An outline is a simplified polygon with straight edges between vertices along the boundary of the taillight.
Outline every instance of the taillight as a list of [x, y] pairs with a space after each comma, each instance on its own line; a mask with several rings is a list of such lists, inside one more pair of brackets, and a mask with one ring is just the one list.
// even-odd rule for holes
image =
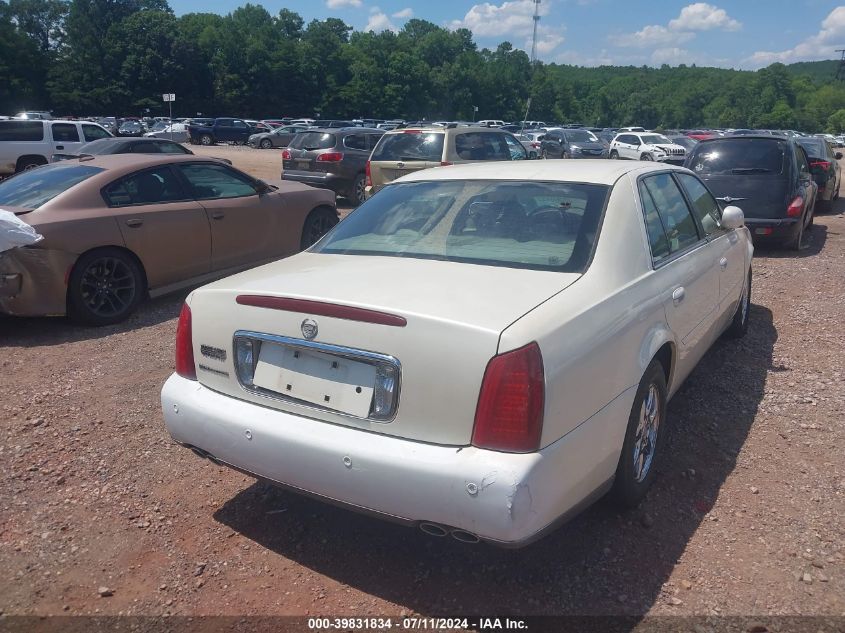
[[826, 171], [829, 170], [831, 163], [828, 161], [824, 161], [819, 160], [819, 161], [810, 161], [810, 168], [815, 167], [820, 168]]
[[338, 162], [342, 160], [344, 155], [340, 152], [328, 152], [318, 155], [316, 162]]
[[192, 320], [190, 308], [186, 302], [182, 308], [177, 327], [175, 351], [175, 370], [178, 375], [184, 378], [196, 380], [196, 371], [194, 361], [192, 341]]
[[449, 161], [441, 161], [440, 165], [443, 166], [451, 166], [453, 163]]
[[791, 202], [787, 209], [787, 216], [792, 217], [801, 217], [804, 202], [802, 197], [798, 196]]
[[283, 150], [282, 155], [283, 160], [290, 160], [292, 157], [290, 150], [287, 149]]
[[367, 160], [365, 168], [366, 184], [366, 186], [371, 187], [372, 187], [371, 168], [370, 164], [370, 160]]
[[543, 423], [544, 395], [544, 376], [542, 355], [538, 346], [535, 342], [521, 348], [493, 357], [487, 365], [479, 396], [472, 439], [472, 444], [476, 447], [508, 452], [530, 452], [538, 450]]

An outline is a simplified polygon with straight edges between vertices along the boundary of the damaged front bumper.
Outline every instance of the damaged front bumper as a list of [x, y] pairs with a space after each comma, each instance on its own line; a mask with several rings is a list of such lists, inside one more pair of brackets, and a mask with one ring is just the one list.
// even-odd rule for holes
[[428, 444], [318, 421], [259, 406], [217, 393], [195, 381], [173, 375], [165, 383], [161, 396], [167, 430], [177, 442], [221, 463], [324, 500], [412, 525], [428, 522], [463, 530], [500, 545], [521, 546], [533, 540], [606, 489], [590, 483], [591, 472], [583, 472], [584, 456], [589, 450], [590, 435], [576, 431], [538, 452], [525, 454], [502, 453], [469, 446], [455, 447]]
[[18, 316], [43, 316], [64, 315], [66, 311], [66, 275], [75, 260], [75, 255], [61, 251], [40, 248], [21, 247], [0, 253], [0, 313]]

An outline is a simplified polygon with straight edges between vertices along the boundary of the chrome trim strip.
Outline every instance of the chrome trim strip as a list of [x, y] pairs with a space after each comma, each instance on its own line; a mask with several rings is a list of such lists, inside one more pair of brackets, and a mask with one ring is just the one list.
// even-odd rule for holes
[[[235, 374], [239, 385], [245, 391], [272, 400], [280, 401], [302, 407], [309, 410], [326, 412], [343, 417], [377, 423], [389, 423], [394, 420], [398, 411], [401, 389], [402, 374], [400, 361], [393, 356], [342, 346], [251, 331], [238, 330], [234, 334], [232, 341], [233, 359], [235, 363]], [[396, 386], [390, 418], [361, 417], [286, 396], [282, 394], [244, 384], [237, 369], [237, 358], [236, 343], [238, 338], [246, 338], [324, 353], [374, 365], [388, 364], [396, 368], [397, 373]]]

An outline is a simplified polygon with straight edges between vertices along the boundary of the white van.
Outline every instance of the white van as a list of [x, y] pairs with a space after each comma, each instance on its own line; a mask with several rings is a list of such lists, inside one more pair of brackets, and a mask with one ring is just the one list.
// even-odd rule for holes
[[112, 136], [106, 129], [95, 123], [83, 121], [0, 120], [0, 176], [12, 174], [48, 163], [54, 153], [74, 154], [85, 143], [98, 139]]
[[503, 120], [482, 120], [477, 122], [477, 126], [488, 127], [493, 127], [498, 128], [504, 126], [505, 124]]

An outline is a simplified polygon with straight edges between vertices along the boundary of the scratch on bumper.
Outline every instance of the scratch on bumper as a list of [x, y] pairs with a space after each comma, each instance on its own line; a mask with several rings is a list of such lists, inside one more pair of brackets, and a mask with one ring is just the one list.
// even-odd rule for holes
[[65, 272], [72, 266], [77, 256], [68, 252], [38, 248], [17, 248], [0, 255], [0, 312], [22, 316], [62, 315], [66, 313], [66, 297]]

